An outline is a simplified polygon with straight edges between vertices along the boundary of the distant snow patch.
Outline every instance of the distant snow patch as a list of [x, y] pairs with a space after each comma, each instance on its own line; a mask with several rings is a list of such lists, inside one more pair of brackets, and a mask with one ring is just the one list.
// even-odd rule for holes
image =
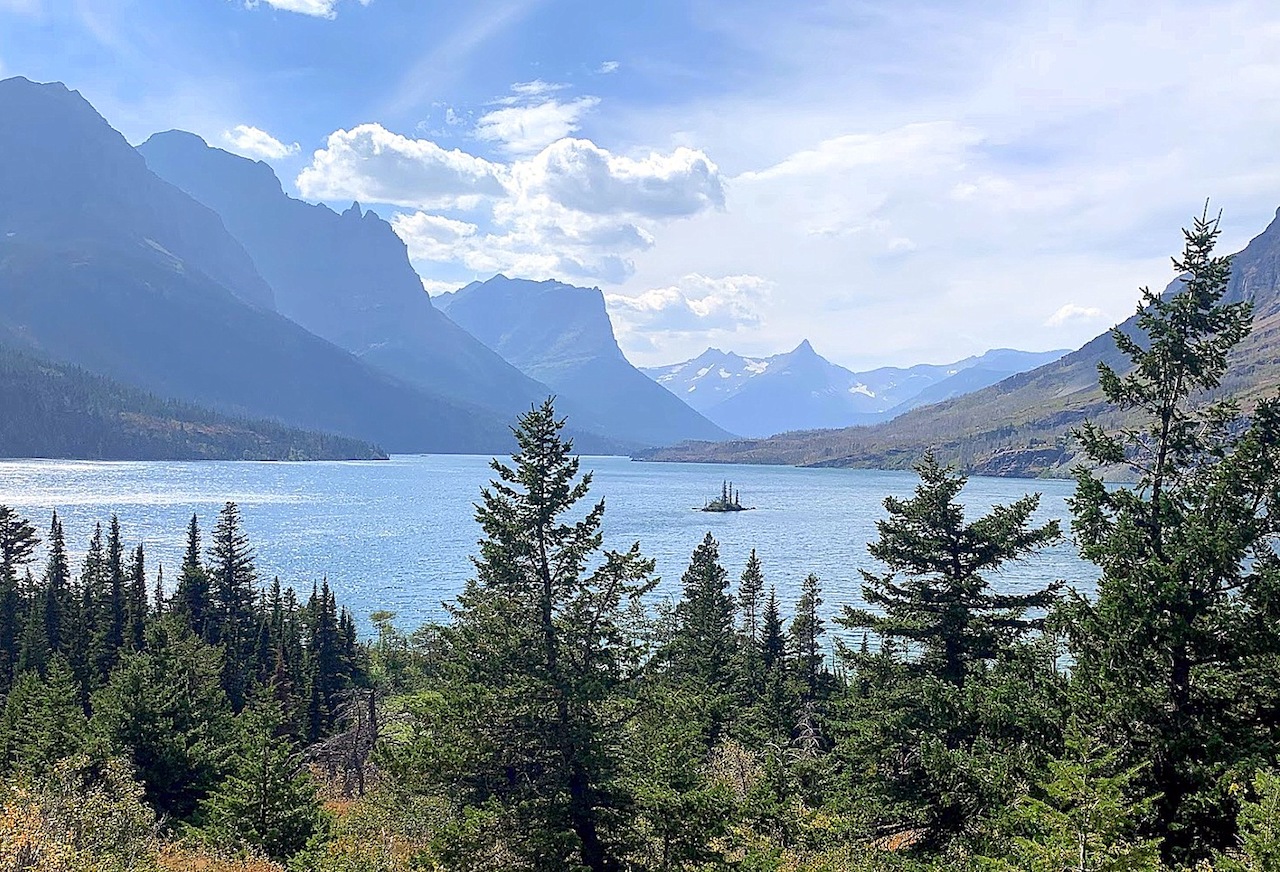
[[861, 394], [871, 398], [876, 398], [876, 393], [869, 388], [864, 384], [860, 383], [848, 389], [849, 393], [854, 394]]
[[751, 374], [756, 375], [760, 374], [766, 371], [769, 366], [769, 361], [765, 360], [761, 360], [745, 359], [745, 367]]

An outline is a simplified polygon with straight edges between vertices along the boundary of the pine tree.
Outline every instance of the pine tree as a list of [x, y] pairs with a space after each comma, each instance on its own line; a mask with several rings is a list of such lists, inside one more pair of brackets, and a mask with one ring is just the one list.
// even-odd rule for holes
[[689, 565], [682, 578], [683, 595], [676, 607], [676, 630], [669, 655], [673, 671], [709, 688], [727, 689], [732, 681], [733, 627], [734, 604], [727, 593], [728, 575], [719, 562], [718, 542], [708, 533], [694, 551]]
[[80, 619], [68, 653], [68, 659], [87, 698], [88, 691], [101, 684], [105, 677], [99, 670], [99, 662], [111, 655], [98, 649], [98, 640], [106, 638], [110, 628], [105, 624], [100, 604], [109, 598], [109, 575], [100, 524], [96, 524], [88, 545], [81, 569], [78, 594]]
[[22, 634], [19, 645], [17, 672], [32, 671], [43, 673], [51, 653], [46, 631], [45, 610], [47, 599], [46, 591], [35, 579], [28, 568], [22, 589], [21, 620]]
[[229, 762], [229, 773], [217, 788], [201, 805], [198, 816], [202, 826], [218, 843], [247, 845], [260, 849], [270, 858], [283, 861], [302, 849], [321, 823], [320, 808], [314, 785], [299, 759], [298, 750], [288, 736], [286, 719], [269, 686], [236, 718], [239, 737]]
[[1103, 393], [1133, 424], [1115, 435], [1087, 425], [1079, 434], [1087, 457], [1101, 464], [1127, 463], [1138, 476], [1133, 487], [1109, 488], [1087, 468], [1078, 472], [1072, 524], [1083, 556], [1103, 570], [1095, 601], [1073, 597], [1066, 623], [1080, 705], [1121, 752], [1124, 766], [1147, 764], [1139, 786], [1157, 798], [1148, 835], [1162, 837], [1166, 862], [1190, 864], [1231, 843], [1236, 835], [1231, 803], [1223, 791], [1232, 774], [1249, 761], [1271, 756], [1280, 740], [1280, 691], [1270, 678], [1280, 653], [1280, 563], [1274, 540], [1280, 528], [1275, 499], [1280, 485], [1280, 400], [1262, 400], [1246, 422], [1233, 402], [1208, 400], [1221, 386], [1230, 352], [1250, 331], [1252, 312], [1247, 302], [1225, 303], [1231, 260], [1213, 255], [1220, 224], [1206, 213], [1185, 232], [1184, 254], [1173, 262], [1182, 286], [1165, 297], [1144, 288], [1135, 338], [1118, 329], [1111, 335], [1133, 367], [1122, 375], [1104, 364], [1099, 371]]
[[45, 635], [50, 649], [55, 652], [66, 654], [66, 641], [64, 636], [68, 622], [73, 622], [78, 607], [71, 589], [70, 579], [71, 575], [69, 560], [66, 551], [63, 528], [56, 510], [51, 519], [49, 538], [49, 550], [41, 586], [45, 594], [44, 613]]
[[1049, 763], [1049, 778], [1031, 795], [1025, 796], [1016, 804], [1012, 816], [1015, 832], [1010, 859], [988, 859], [983, 867], [994, 870], [1050, 872], [1160, 872], [1159, 843], [1136, 836], [1138, 825], [1149, 809], [1151, 800], [1134, 801], [1129, 797], [1139, 772], [1137, 768], [1117, 771], [1117, 752], [1074, 728], [1066, 737], [1066, 757]]
[[210, 597], [210, 585], [208, 575], [202, 563], [201, 536], [197, 516], [193, 514], [188, 525], [186, 547], [178, 583], [173, 598], [173, 608], [187, 623], [193, 633], [207, 641], [211, 640], [214, 627]]
[[878, 575], [862, 569], [864, 600], [879, 612], [846, 606], [839, 623], [848, 629], [869, 629], [882, 639], [900, 640], [920, 648], [915, 667], [960, 687], [976, 664], [992, 661], [1020, 637], [1044, 624], [1041, 618], [1025, 618], [1028, 609], [1047, 609], [1056, 601], [1060, 582], [1030, 594], [998, 594], [991, 591], [985, 575], [1061, 538], [1057, 521], [1034, 527], [1031, 519], [1038, 505], [1039, 495], [1029, 495], [1008, 506], [997, 506], [981, 519], [966, 524], [963, 507], [956, 500], [967, 479], [942, 467], [929, 452], [915, 468], [921, 480], [912, 499], [886, 498], [884, 504], [890, 518], [877, 522], [879, 538], [867, 547], [871, 555], [888, 566], [889, 573]]
[[[493, 461], [497, 477], [483, 492], [476, 516], [483, 532], [475, 574], [450, 608], [453, 621], [445, 635], [460, 713], [454, 727], [454, 760], [440, 775], [472, 805], [491, 803], [502, 811], [512, 846], [536, 868], [583, 868], [597, 872], [620, 869], [623, 837], [619, 818], [627, 804], [620, 773], [619, 704], [639, 674], [641, 656], [626, 626], [628, 606], [651, 588], [652, 561], [641, 558], [637, 544], [625, 552], [601, 552], [604, 503], [597, 503], [580, 516], [574, 509], [587, 495], [592, 475], [582, 475], [550, 400], [520, 417], [514, 432], [518, 447], [511, 465]], [[586, 568], [596, 555], [602, 559], [593, 571]]]
[[795, 615], [789, 629], [790, 646], [794, 652], [793, 666], [800, 691], [799, 695], [802, 705], [815, 701], [824, 690], [824, 658], [821, 646], [821, 638], [825, 633], [825, 624], [818, 611], [822, 603], [820, 581], [815, 574], [810, 573], [802, 583], [801, 595], [797, 603]]
[[230, 708], [220, 680], [222, 673], [219, 651], [194, 637], [183, 623], [165, 621], [152, 625], [146, 649], [125, 655], [106, 684], [93, 694], [90, 733], [108, 752], [127, 758], [145, 787], [148, 802], [160, 813], [185, 819], [191, 815], [200, 800], [215, 786], [225, 754], [224, 746], [230, 733]]
[[9, 507], [0, 505], [0, 691], [7, 690], [14, 677], [18, 661], [23, 613], [20, 580], [23, 569], [30, 561], [39, 540], [33, 526]]
[[91, 663], [98, 682], [105, 681], [117, 662], [124, 643], [125, 617], [125, 576], [120, 526], [117, 517], [113, 515], [110, 523], [106, 553], [101, 577], [96, 579], [95, 590], [91, 603], [93, 634], [91, 644]]
[[145, 642], [145, 626], [148, 613], [148, 601], [144, 546], [139, 543], [134, 550], [128, 567], [128, 586], [126, 592], [124, 607], [124, 641], [129, 649], [136, 651], [141, 650]]
[[789, 665], [786, 654], [786, 641], [783, 622], [780, 614], [776, 588], [771, 588], [762, 614], [761, 627], [761, 679], [762, 693], [757, 702], [758, 720], [764, 724], [771, 739], [784, 744], [789, 739], [794, 720], [795, 708], [788, 686]]
[[213, 628], [212, 639], [224, 648], [224, 686], [234, 708], [240, 710], [247, 698], [249, 689], [246, 672], [251, 668], [256, 637], [256, 617], [253, 610], [255, 595], [256, 572], [253, 550], [243, 529], [238, 508], [234, 502], [228, 502], [221, 511], [212, 536], [212, 544], [209, 548], [212, 614], [209, 618]]
[[25, 772], [37, 775], [47, 770], [59, 761], [81, 750], [86, 742], [87, 723], [79, 701], [79, 690], [64, 658], [55, 656], [48, 666], [47, 675], [42, 679], [37, 672], [27, 672], [20, 677], [6, 701], [0, 732], [3, 736], [8, 760]]

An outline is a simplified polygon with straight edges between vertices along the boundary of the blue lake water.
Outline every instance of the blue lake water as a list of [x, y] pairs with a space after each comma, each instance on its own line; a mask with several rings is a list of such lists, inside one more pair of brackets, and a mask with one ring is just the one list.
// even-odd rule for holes
[[[362, 620], [378, 608], [395, 611], [400, 625], [409, 629], [442, 616], [441, 603], [451, 598], [469, 576], [479, 530], [471, 515], [481, 488], [492, 477], [487, 456], [398, 456], [386, 462], [253, 463], [249, 462], [83, 462], [28, 460], [0, 461], [0, 502], [23, 512], [43, 533], [55, 508], [63, 519], [69, 546], [78, 557], [95, 523], [118, 514], [127, 543], [144, 542], [151, 574], [162, 563], [169, 580], [175, 579], [190, 514], [197, 513], [206, 534], [225, 500], [237, 501], [256, 551], [259, 573], [267, 580], [273, 575], [303, 592], [325, 576], [339, 597]], [[822, 577], [827, 616], [861, 600], [858, 568], [877, 569], [867, 552], [886, 495], [908, 496], [917, 481], [910, 472], [631, 462], [623, 457], [583, 457], [583, 468], [595, 471], [591, 497], [606, 499], [605, 546], [621, 549], [638, 540], [645, 555], [655, 558], [662, 581], [656, 595], [678, 597], [680, 576], [692, 551], [708, 530], [720, 541], [722, 561], [735, 579], [753, 546], [763, 561], [767, 583], [776, 585], [786, 612], [797, 596], [800, 582], [811, 571]], [[1067, 541], [990, 579], [1004, 590], [1030, 589], [1059, 578], [1083, 591], [1092, 590], [1097, 568], [1078, 559], [1074, 546]], [[1069, 481], [973, 478], [962, 496], [973, 515], [1031, 492], [1042, 492], [1041, 517], [1068, 520]], [[691, 510], [719, 493], [723, 479], [731, 479], [753, 512], [710, 514]]]

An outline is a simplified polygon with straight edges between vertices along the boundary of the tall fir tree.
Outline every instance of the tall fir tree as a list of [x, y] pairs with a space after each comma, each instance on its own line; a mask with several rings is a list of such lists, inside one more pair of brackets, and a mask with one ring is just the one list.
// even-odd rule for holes
[[819, 610], [822, 603], [820, 579], [811, 572], [802, 582], [801, 593], [788, 634], [791, 648], [794, 653], [793, 666], [801, 704], [812, 703], [827, 692], [830, 676], [825, 667], [825, 659], [822, 649], [822, 638], [825, 633], [825, 621], [821, 618]]
[[1280, 688], [1273, 679], [1280, 656], [1280, 556], [1275, 549], [1280, 516], [1280, 401], [1261, 400], [1246, 421], [1232, 402], [1216, 400], [1232, 349], [1251, 331], [1252, 310], [1245, 301], [1225, 302], [1231, 260], [1212, 254], [1221, 229], [1205, 212], [1185, 234], [1184, 252], [1173, 262], [1182, 283], [1166, 297], [1144, 288], [1134, 336], [1117, 329], [1112, 338], [1131, 365], [1125, 374], [1100, 364], [1102, 392], [1132, 425], [1114, 435], [1090, 424], [1079, 433], [1086, 456], [1102, 465], [1128, 464], [1138, 479], [1132, 487], [1108, 488], [1096, 473], [1081, 467], [1072, 504], [1074, 531], [1083, 556], [1102, 569], [1096, 600], [1073, 596], [1066, 621], [1080, 706], [1119, 750], [1125, 766], [1146, 765], [1138, 785], [1156, 797], [1146, 832], [1161, 837], [1167, 863], [1193, 863], [1234, 841], [1236, 826], [1226, 785], [1241, 767], [1273, 754], [1280, 739]]
[[73, 623], [78, 606], [71, 588], [71, 572], [62, 524], [56, 511], [52, 515], [48, 543], [48, 554], [41, 584], [45, 599], [43, 620], [45, 625], [45, 636], [51, 651], [66, 654], [66, 633], [68, 624]]
[[148, 597], [144, 547], [140, 542], [133, 551], [128, 567], [127, 588], [125, 592], [124, 611], [123, 643], [131, 650], [136, 651], [141, 650], [145, 642], [145, 628], [148, 615]]
[[622, 820], [630, 801], [621, 774], [620, 707], [640, 673], [643, 653], [626, 630], [629, 606], [652, 587], [652, 561], [642, 558], [637, 545], [624, 552], [602, 551], [603, 502], [577, 511], [590, 488], [591, 474], [578, 475], [580, 466], [550, 400], [520, 417], [514, 432], [518, 447], [510, 465], [494, 460], [495, 479], [483, 490], [476, 515], [483, 533], [474, 575], [450, 609], [453, 621], [446, 634], [456, 697], [462, 705], [455, 728], [456, 753], [440, 776], [470, 804], [500, 808], [511, 847], [536, 869], [581, 868], [595, 872], [620, 870], [626, 842]]
[[213, 626], [212, 639], [224, 649], [224, 686], [233, 706], [237, 711], [244, 705], [250, 691], [248, 672], [252, 665], [257, 626], [254, 613], [256, 576], [254, 551], [243, 528], [238, 506], [233, 502], [226, 502], [211, 537], [212, 543], [209, 547], [209, 570], [212, 612], [209, 618]]
[[216, 623], [212, 619], [209, 576], [203, 564], [201, 542], [201, 534], [197, 516], [193, 514], [188, 524], [185, 550], [179, 578], [173, 598], [173, 610], [183, 617], [194, 634], [209, 642]]
[[0, 690], [7, 690], [14, 677], [18, 662], [23, 612], [20, 586], [22, 575], [40, 541], [33, 526], [10, 507], [0, 505]]
[[867, 546], [870, 555], [888, 566], [888, 573], [878, 574], [862, 569], [864, 600], [877, 611], [846, 606], [839, 622], [848, 629], [868, 629], [881, 639], [891, 639], [917, 649], [914, 668], [937, 676], [959, 688], [976, 665], [993, 660], [1019, 638], [1043, 625], [1042, 617], [1027, 618], [1027, 610], [1047, 610], [1057, 601], [1060, 582], [1027, 594], [995, 593], [985, 577], [1007, 563], [1027, 556], [1061, 538], [1060, 525], [1054, 520], [1038, 526], [1032, 521], [1040, 496], [1031, 494], [1007, 506], [994, 506], [986, 516], [966, 524], [964, 507], [956, 500], [967, 480], [944, 467], [929, 453], [916, 467], [920, 480], [912, 499], [885, 498], [884, 505], [890, 517], [877, 522], [878, 539]]

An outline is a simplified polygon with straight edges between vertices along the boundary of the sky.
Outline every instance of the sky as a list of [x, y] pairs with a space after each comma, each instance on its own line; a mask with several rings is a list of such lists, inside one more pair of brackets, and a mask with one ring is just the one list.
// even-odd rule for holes
[[1280, 190], [1280, 4], [1265, 2], [1073, 2], [1069, 0], [805, 0], [653, 0], [628, 4], [559, 0], [0, 0], [0, 75], [62, 82], [82, 92], [132, 143], [172, 127], [196, 132], [213, 145], [269, 162], [291, 195], [345, 209], [354, 198], [392, 222], [430, 294], [498, 274], [602, 288], [624, 352], [640, 366], [678, 362], [713, 346], [753, 356], [782, 352], [808, 338], [822, 355], [851, 368], [950, 361], [996, 347], [1075, 348], [1133, 312], [1141, 285], [1166, 285], [1184, 227], [1206, 204], [1223, 211], [1223, 250], [1237, 250], [1276, 216]]

